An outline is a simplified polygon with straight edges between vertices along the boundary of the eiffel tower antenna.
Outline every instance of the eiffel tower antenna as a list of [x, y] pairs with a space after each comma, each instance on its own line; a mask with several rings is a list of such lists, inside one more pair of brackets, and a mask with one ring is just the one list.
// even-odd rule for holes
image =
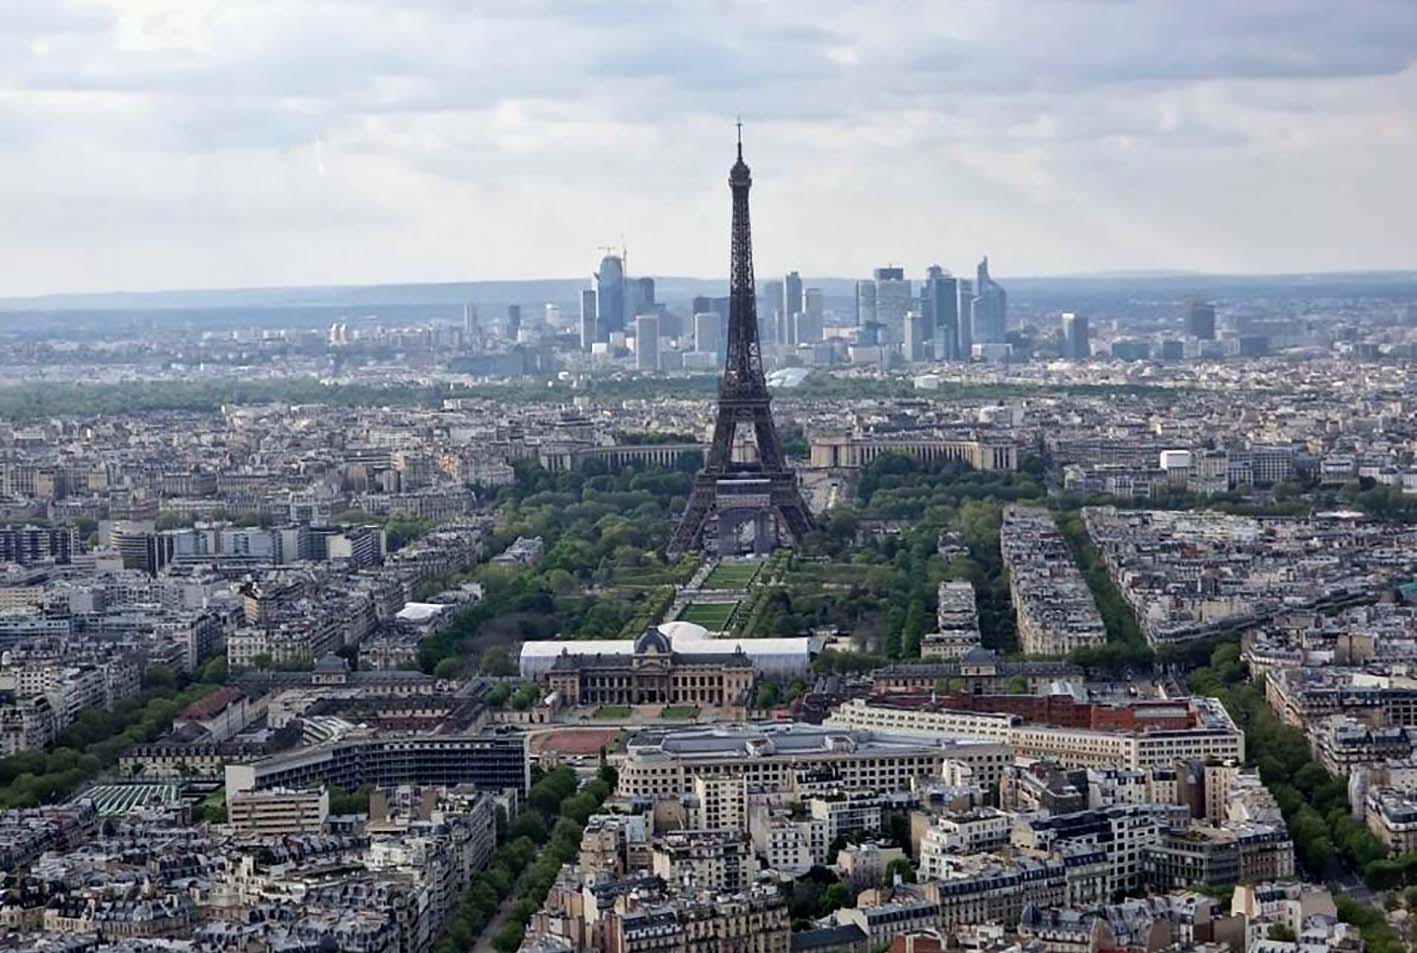
[[[799, 489], [794, 471], [789, 468], [771, 415], [770, 398], [763, 371], [758, 330], [749, 215], [750, 170], [742, 158], [741, 120], [738, 125], [738, 155], [728, 177], [732, 196], [729, 311], [725, 366], [719, 383], [717, 413], [713, 439], [683, 515], [667, 548], [672, 555], [703, 545], [706, 529], [715, 529], [721, 555], [735, 554], [739, 528], [751, 520], [755, 527], [754, 549], [760, 552], [772, 548], [770, 529], [781, 526], [798, 544], [815, 525]], [[751, 463], [732, 460], [735, 434], [740, 425], [752, 427], [758, 458]]]

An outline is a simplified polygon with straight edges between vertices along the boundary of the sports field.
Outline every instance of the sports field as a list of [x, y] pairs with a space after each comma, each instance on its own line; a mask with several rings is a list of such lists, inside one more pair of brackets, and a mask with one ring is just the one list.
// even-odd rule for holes
[[531, 749], [535, 753], [549, 752], [564, 756], [594, 754], [606, 746], [612, 744], [619, 733], [618, 728], [567, 728], [567, 729], [539, 734], [532, 739]]
[[716, 566], [703, 583], [703, 589], [721, 589], [736, 590], [745, 589], [757, 575], [762, 564], [757, 562], [723, 562]]
[[682, 610], [678, 619], [700, 625], [711, 631], [724, 631], [739, 602], [727, 603], [691, 603]]

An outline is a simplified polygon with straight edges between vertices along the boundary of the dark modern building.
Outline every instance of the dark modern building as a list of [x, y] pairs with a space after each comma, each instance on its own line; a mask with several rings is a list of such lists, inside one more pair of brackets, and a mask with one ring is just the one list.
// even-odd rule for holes
[[792, 315], [804, 311], [803, 296], [803, 285], [799, 272], [793, 271], [786, 275], [783, 284], [783, 299], [781, 303], [781, 313], [785, 322], [790, 322]]
[[139, 530], [116, 530], [112, 537], [113, 546], [121, 557], [124, 568], [139, 570], [155, 576], [172, 560], [174, 548], [173, 538], [164, 534]]
[[936, 360], [957, 361], [967, 356], [961, 350], [959, 311], [959, 294], [958, 281], [947, 273], [937, 264], [929, 268], [921, 290], [921, 312], [924, 316], [927, 339], [933, 343], [933, 353]]
[[977, 267], [974, 297], [971, 304], [972, 343], [1004, 343], [1006, 339], [1007, 317], [1007, 295], [1003, 288], [990, 277], [987, 255], [981, 261]]
[[494, 791], [511, 788], [524, 797], [531, 783], [525, 734], [402, 735], [383, 733], [349, 737], [320, 746], [300, 748], [248, 764], [227, 766], [227, 792], [279, 788], [300, 789], [314, 784], [337, 785], [348, 790], [405, 784], [454, 786], [463, 783]]
[[1194, 300], [1188, 302], [1185, 314], [1185, 332], [1187, 337], [1205, 340], [1216, 340], [1216, 312], [1214, 306], [1202, 301]]
[[18, 563], [24, 565], [52, 560], [57, 564], [68, 564], [78, 549], [77, 530], [72, 527], [9, 526], [0, 528], [0, 562]]
[[619, 256], [611, 254], [604, 257], [596, 274], [597, 314], [597, 340], [604, 341], [613, 333], [625, 331], [626, 295], [623, 259]]
[[655, 279], [651, 277], [644, 277], [636, 279], [627, 279], [627, 286], [630, 296], [630, 306], [626, 315], [626, 323], [641, 315], [657, 313], [657, 305]]
[[1089, 324], [1085, 315], [1065, 311], [1060, 318], [1063, 338], [1062, 356], [1067, 360], [1084, 361], [1090, 359], [1091, 355]]

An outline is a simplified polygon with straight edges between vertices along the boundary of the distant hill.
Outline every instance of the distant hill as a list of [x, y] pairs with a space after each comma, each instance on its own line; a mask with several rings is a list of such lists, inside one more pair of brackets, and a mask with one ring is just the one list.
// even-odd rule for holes
[[[546, 302], [578, 306], [580, 291], [590, 286], [588, 278], [550, 278], [526, 280], [181, 290], [48, 295], [23, 298], [0, 298], [0, 312], [110, 311], [141, 312], [168, 309], [354, 309], [387, 306], [461, 306], [470, 301], [485, 306]], [[997, 277], [1010, 290], [1067, 294], [1069, 289], [1160, 292], [1187, 289], [1218, 295], [1289, 289], [1297, 293], [1312, 294], [1317, 289], [1333, 288], [1349, 295], [1366, 285], [1377, 291], [1406, 290], [1417, 284], [1417, 271], [1329, 273], [1246, 276], [1155, 270], [1074, 275], [1024, 277], [1003, 275]], [[657, 297], [673, 304], [700, 295], [725, 295], [727, 280], [672, 276], [655, 276]], [[804, 285], [821, 288], [828, 297], [850, 297], [857, 279], [837, 277], [803, 277]], [[759, 273], [759, 284], [774, 276]]]

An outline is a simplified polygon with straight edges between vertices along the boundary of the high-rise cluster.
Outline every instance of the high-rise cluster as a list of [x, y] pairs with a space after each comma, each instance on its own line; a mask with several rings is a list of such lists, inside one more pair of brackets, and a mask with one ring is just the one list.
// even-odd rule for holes
[[875, 269], [872, 278], [858, 281], [855, 287], [857, 340], [861, 346], [881, 348], [883, 356], [897, 354], [906, 361], [967, 361], [976, 355], [976, 345], [984, 346], [980, 354], [988, 359], [1006, 347], [1007, 296], [1002, 286], [989, 276], [987, 257], [980, 262], [975, 281], [955, 277], [939, 265], [929, 266], [917, 292], [901, 267], [890, 266]]
[[611, 352], [622, 351], [634, 341], [635, 365], [639, 370], [659, 370], [659, 338], [665, 335], [667, 312], [657, 300], [654, 277], [630, 277], [626, 272], [626, 254], [607, 249], [594, 276], [594, 287], [582, 290], [580, 299], [579, 341], [582, 351], [605, 350]]

